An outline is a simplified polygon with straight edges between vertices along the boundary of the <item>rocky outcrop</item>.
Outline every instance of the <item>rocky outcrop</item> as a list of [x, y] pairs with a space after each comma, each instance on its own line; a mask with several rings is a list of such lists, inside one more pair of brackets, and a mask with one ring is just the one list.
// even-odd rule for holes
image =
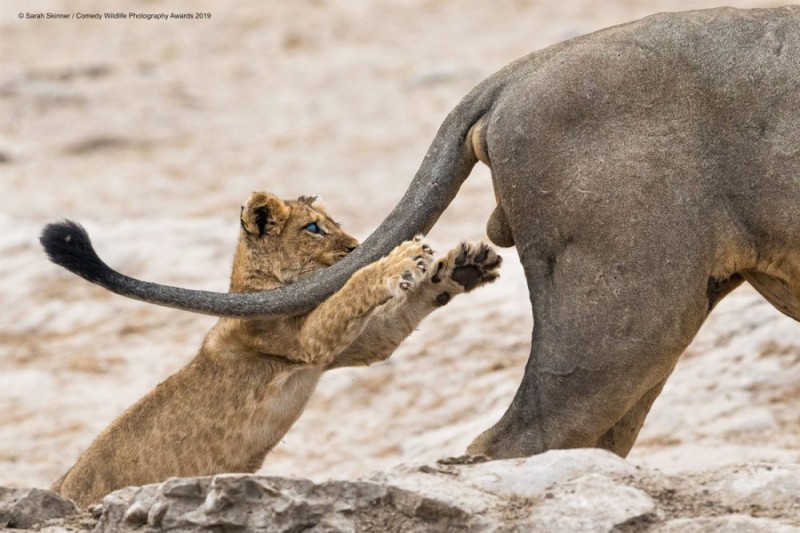
[[29, 529], [45, 523], [52, 522], [63, 528], [71, 524], [80, 524], [83, 518], [88, 518], [87, 527], [94, 525], [94, 521], [79, 510], [75, 504], [48, 490], [33, 488], [10, 488], [0, 487], [0, 527], [11, 529]]
[[174, 478], [159, 484], [122, 489], [108, 496], [87, 515], [48, 491], [13, 489], [0, 490], [0, 518], [8, 527], [27, 528], [39, 523], [48, 528], [93, 528], [97, 531], [327, 531], [617, 531], [690, 532], [713, 531], [800, 531], [800, 465], [761, 464], [723, 467], [673, 476], [635, 466], [607, 452], [596, 450], [554, 451], [526, 459], [464, 464], [451, 460], [432, 465], [398, 467], [363, 480], [316, 483], [301, 479], [231, 474], [199, 478]]

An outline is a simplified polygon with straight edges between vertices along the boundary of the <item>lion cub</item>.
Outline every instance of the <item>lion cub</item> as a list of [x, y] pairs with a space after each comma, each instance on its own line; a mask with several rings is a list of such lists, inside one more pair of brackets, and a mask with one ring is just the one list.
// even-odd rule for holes
[[[456, 295], [495, 280], [501, 259], [484, 244], [461, 245], [433, 264], [432, 250], [419, 239], [401, 244], [386, 257], [356, 272], [344, 287], [307, 314], [246, 319], [222, 318], [208, 333], [197, 356], [189, 364], [155, 388], [106, 428], [53, 489], [83, 506], [99, 501], [105, 494], [122, 487], [157, 482], [172, 476], [194, 476], [230, 472], [253, 472], [301, 414], [323, 371], [334, 367], [368, 364], [386, 359], [426, 315]], [[268, 193], [252, 193], [242, 209], [240, 237], [234, 258], [230, 292], [258, 291], [286, 284], [334, 263], [356, 248], [358, 241], [341, 230], [314, 198], [301, 197], [295, 201], [284, 201]]]

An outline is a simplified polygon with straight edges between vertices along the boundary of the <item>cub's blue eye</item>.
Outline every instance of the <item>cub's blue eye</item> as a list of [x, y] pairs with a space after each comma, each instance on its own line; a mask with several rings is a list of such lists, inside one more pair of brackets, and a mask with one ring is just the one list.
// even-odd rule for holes
[[311, 233], [318, 234], [322, 233], [321, 229], [319, 227], [316, 223], [310, 223], [304, 227], [305, 230], [310, 232]]

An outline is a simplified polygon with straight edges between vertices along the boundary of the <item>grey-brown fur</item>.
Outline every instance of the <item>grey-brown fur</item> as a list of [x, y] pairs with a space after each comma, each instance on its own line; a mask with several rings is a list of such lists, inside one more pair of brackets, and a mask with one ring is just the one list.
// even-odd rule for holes
[[[454, 296], [496, 279], [501, 260], [485, 245], [464, 243], [433, 263], [432, 250], [418, 238], [399, 245], [388, 256], [359, 270], [343, 288], [306, 314], [241, 319], [222, 318], [207, 335], [197, 356], [185, 367], [158, 386], [107, 427], [71, 469], [53, 485], [54, 490], [84, 506], [100, 500], [105, 494], [122, 487], [156, 482], [172, 476], [194, 476], [230, 472], [252, 472], [260, 467], [265, 457], [301, 414], [323, 371], [335, 367], [365, 365], [388, 358], [426, 315], [440, 306], [440, 295]], [[242, 293], [290, 283], [345, 256], [358, 245], [309, 197], [287, 203], [270, 194], [253, 193], [242, 210], [240, 235], [231, 276], [231, 291]], [[321, 230], [316, 234], [305, 229], [312, 222]], [[460, 279], [463, 272], [469, 272], [469, 283]]]
[[[491, 167], [498, 204], [487, 231], [498, 244], [516, 243], [527, 277], [535, 322], [531, 354], [520, 389], [502, 419], [472, 444], [468, 451], [498, 457], [524, 456], [554, 448], [600, 446], [626, 456], [664, 381], [716, 302], [746, 279], [784, 314], [800, 318], [800, 68], [800, 8], [791, 6], [772, 9], [740, 10], [729, 8], [657, 15], [561, 43], [518, 60], [481, 83], [447, 116], [405, 197], [354, 256], [287, 292], [240, 296], [180, 295], [180, 300], [163, 288], [145, 290], [149, 300], [198, 311], [224, 314], [265, 313], [306, 307], [341, 286], [352, 271], [385, 253], [401, 241], [432, 227], [478, 159]], [[110, 289], [130, 296], [132, 288], [112, 283]]]

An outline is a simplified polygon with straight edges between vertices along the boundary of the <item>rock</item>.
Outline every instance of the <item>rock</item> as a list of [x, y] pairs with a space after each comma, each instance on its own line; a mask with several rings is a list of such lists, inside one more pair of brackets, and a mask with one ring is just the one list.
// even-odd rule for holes
[[382, 530], [401, 525], [403, 531], [422, 530], [426, 525], [458, 519], [469, 521], [469, 514], [444, 502], [378, 483], [362, 481], [334, 481], [318, 484], [306, 480], [247, 475], [229, 474], [207, 478], [171, 479], [161, 484], [120, 490], [106, 497], [103, 502], [104, 511], [98, 527], [99, 531], [133, 531], [143, 527], [168, 530], [196, 530], [214, 528], [226, 530], [246, 529], [252, 531], [353, 531], [357, 529]]
[[648, 531], [652, 533], [708, 533], [712, 532], [761, 533], [767, 532], [776, 533], [796, 533], [800, 528], [787, 525], [776, 520], [757, 518], [745, 515], [728, 515], [730, 516], [680, 519], [671, 520]]
[[462, 471], [463, 478], [467, 484], [478, 487], [485, 491], [496, 494], [502, 494], [507, 497], [531, 497], [542, 493], [549, 487], [582, 476], [588, 472], [608, 476], [616, 476], [635, 475], [637, 467], [614, 454], [603, 450], [593, 449], [577, 449], [568, 451], [554, 451], [536, 456], [535, 461], [528, 459], [519, 459], [481, 463]]
[[587, 474], [579, 478], [557, 486], [540, 502], [532, 508], [530, 516], [519, 520], [525, 531], [589, 531], [605, 532], [627, 524], [643, 523], [655, 521], [659, 516], [655, 502], [646, 492], [626, 485], [599, 474]]
[[[229, 474], [197, 478], [173, 478], [159, 484], [127, 488], [111, 493], [95, 509], [95, 518], [84, 516], [78, 528], [99, 531], [301, 531], [326, 532], [375, 531], [427, 532], [432, 531], [553, 531], [610, 532], [800, 531], [800, 510], [797, 496], [800, 489], [800, 465], [746, 465], [721, 467], [672, 476], [639, 467], [603, 450], [561, 450], [529, 458], [468, 464], [451, 461], [430, 465], [403, 465], [358, 481], [334, 480], [318, 484], [308, 480], [254, 475]], [[21, 517], [6, 521], [24, 529], [43, 522], [45, 531], [74, 526], [75, 507], [46, 490], [3, 489], [0, 511]]]
[[656, 513], [655, 502], [644, 492], [614, 480], [635, 474], [637, 468], [610, 452], [587, 450], [553, 451], [531, 458], [489, 462], [466, 466], [452, 465], [426, 466], [414, 468], [404, 466], [374, 477], [391, 487], [400, 488], [419, 497], [448, 506], [454, 516], [473, 516], [464, 522], [465, 527], [501, 530], [512, 527], [522, 530], [536, 530], [607, 531], [618, 524]]
[[747, 465], [721, 467], [707, 472], [702, 480], [705, 489], [711, 493], [719, 495], [721, 502], [729, 506], [758, 513], [762, 516], [766, 515], [775, 516], [785, 513], [800, 514], [800, 465], [791, 465], [751, 464]]
[[0, 527], [23, 529], [29, 528], [52, 519], [62, 518], [78, 514], [79, 511], [75, 504], [48, 490], [34, 488], [28, 489], [0, 487]]

